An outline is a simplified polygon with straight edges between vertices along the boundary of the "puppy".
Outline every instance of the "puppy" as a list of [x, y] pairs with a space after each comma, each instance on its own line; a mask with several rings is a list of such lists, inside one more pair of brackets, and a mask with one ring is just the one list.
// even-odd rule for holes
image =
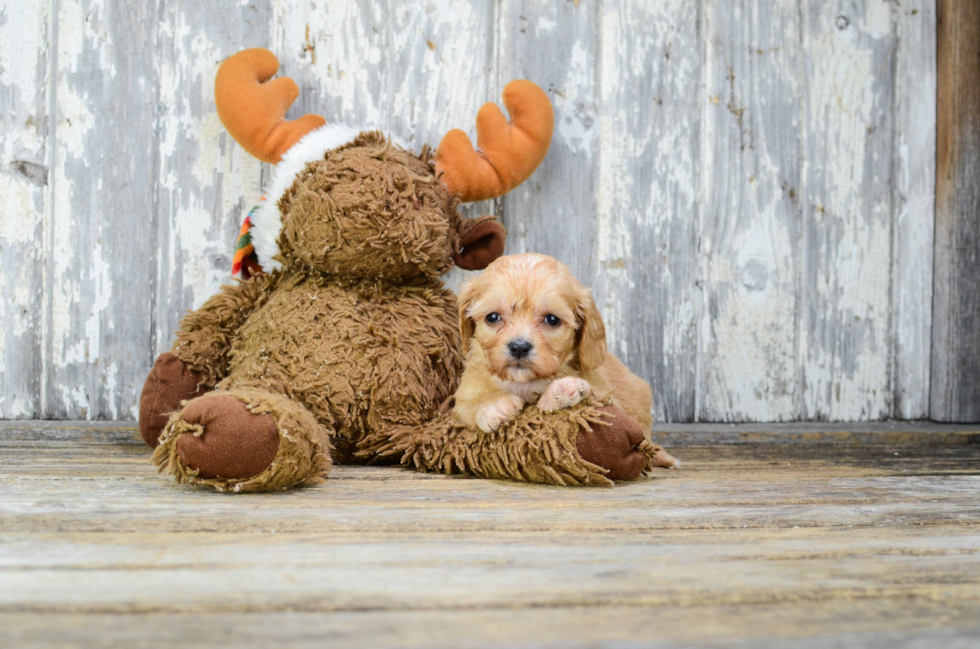
[[612, 401], [648, 431], [652, 428], [652, 392], [649, 385], [631, 372], [607, 350], [604, 326], [589, 289], [582, 286], [565, 265], [553, 258], [538, 253], [499, 257], [477, 278], [463, 286], [459, 302], [459, 319], [467, 364], [455, 396], [454, 419], [461, 425], [490, 432], [511, 420], [527, 405], [536, 403], [542, 411], [552, 411], [572, 406], [594, 392], [598, 396], [612, 395]]

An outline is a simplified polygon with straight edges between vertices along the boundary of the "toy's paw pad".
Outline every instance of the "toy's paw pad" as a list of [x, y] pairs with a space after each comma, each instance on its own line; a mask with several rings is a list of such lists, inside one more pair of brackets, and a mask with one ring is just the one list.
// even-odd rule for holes
[[538, 408], [545, 412], [550, 412], [575, 405], [591, 393], [591, 386], [586, 380], [575, 377], [564, 377], [553, 382], [548, 386], [538, 401]]
[[198, 387], [199, 376], [174, 355], [168, 352], [158, 357], [146, 380], [140, 397], [139, 422], [141, 436], [149, 446], [156, 447], [160, 436], [168, 421], [171, 413], [180, 409], [181, 402], [200, 396], [206, 390]]
[[508, 395], [482, 407], [477, 413], [476, 420], [477, 425], [480, 430], [487, 433], [497, 430], [502, 425], [513, 419], [522, 411], [524, 404], [521, 398], [515, 395]]
[[275, 458], [279, 447], [278, 427], [272, 417], [267, 414], [252, 414], [243, 402], [230, 396], [199, 399], [187, 405], [180, 417], [186, 422], [199, 425], [204, 429], [202, 434], [183, 433], [176, 441], [177, 451], [182, 463], [189, 467], [197, 470], [202, 478], [246, 479], [256, 476], [267, 468]]
[[637, 448], [646, 438], [640, 426], [620, 409], [612, 406], [600, 409], [607, 414], [607, 420], [611, 420], [610, 425], [592, 425], [592, 430], [581, 428], [576, 443], [579, 452], [585, 460], [608, 470], [607, 477], [615, 481], [636, 479], [641, 476], [647, 462], [646, 456]]

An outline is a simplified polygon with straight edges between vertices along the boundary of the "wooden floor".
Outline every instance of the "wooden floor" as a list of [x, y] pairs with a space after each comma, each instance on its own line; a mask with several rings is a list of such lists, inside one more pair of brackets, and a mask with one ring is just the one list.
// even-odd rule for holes
[[959, 648], [980, 645], [980, 430], [929, 426], [670, 427], [658, 438], [686, 463], [680, 471], [660, 471], [651, 479], [610, 489], [561, 488], [416, 474], [405, 470], [339, 467], [321, 487], [278, 494], [231, 495], [172, 485], [154, 472], [132, 425], [0, 423], [0, 647], [112, 646], [307, 647], [620, 647], [663, 646]]

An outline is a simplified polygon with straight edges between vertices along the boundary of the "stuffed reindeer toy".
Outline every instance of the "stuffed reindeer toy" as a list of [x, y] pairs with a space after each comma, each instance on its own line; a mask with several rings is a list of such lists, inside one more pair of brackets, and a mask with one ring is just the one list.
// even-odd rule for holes
[[182, 319], [171, 352], [159, 356], [142, 390], [139, 424], [144, 440], [155, 449], [154, 462], [177, 480], [232, 491], [276, 490], [325, 479], [333, 463], [399, 463], [420, 469], [563, 484], [610, 484], [610, 479], [633, 479], [652, 466], [657, 448], [625, 413], [598, 401], [550, 414], [529, 407], [518, 419], [492, 434], [458, 428], [447, 413], [462, 369], [456, 298], [439, 280], [453, 265], [480, 270], [503, 253], [506, 230], [491, 217], [461, 219], [457, 204], [501, 196], [524, 181], [544, 158], [551, 140], [554, 113], [544, 92], [524, 80], [508, 83], [502, 95], [512, 121], [489, 103], [477, 115], [478, 150], [461, 130], [450, 130], [434, 153], [425, 145], [417, 155], [377, 132], [329, 124], [314, 114], [285, 122], [285, 112], [298, 96], [297, 84], [287, 78], [272, 79], [278, 68], [277, 57], [260, 48], [230, 56], [220, 67], [215, 86], [218, 114], [231, 136], [253, 156], [276, 165], [268, 194], [251, 216], [247, 239], [258, 259], [248, 279], [226, 287]]

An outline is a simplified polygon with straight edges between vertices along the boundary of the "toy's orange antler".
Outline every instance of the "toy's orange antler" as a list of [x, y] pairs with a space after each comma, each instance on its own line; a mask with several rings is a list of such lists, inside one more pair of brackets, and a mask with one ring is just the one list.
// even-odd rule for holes
[[218, 115], [229, 133], [240, 145], [255, 157], [265, 162], [278, 163], [284, 153], [305, 135], [323, 125], [325, 121], [324, 117], [308, 114], [292, 121], [284, 121], [285, 113], [299, 95], [299, 90], [294, 81], [285, 77], [269, 81], [280, 67], [276, 57], [266, 49], [255, 48], [242, 51], [228, 58], [220, 67], [215, 82], [215, 96]]
[[463, 131], [455, 129], [446, 134], [440, 144], [435, 157], [437, 173], [444, 184], [464, 202], [482, 200], [503, 195], [527, 179], [543, 159], [549, 148], [552, 135], [554, 118], [552, 106], [544, 92], [534, 83], [524, 80], [516, 80], [508, 84], [503, 91], [503, 102], [512, 116], [509, 124], [495, 103], [485, 104], [477, 114], [477, 151]]

